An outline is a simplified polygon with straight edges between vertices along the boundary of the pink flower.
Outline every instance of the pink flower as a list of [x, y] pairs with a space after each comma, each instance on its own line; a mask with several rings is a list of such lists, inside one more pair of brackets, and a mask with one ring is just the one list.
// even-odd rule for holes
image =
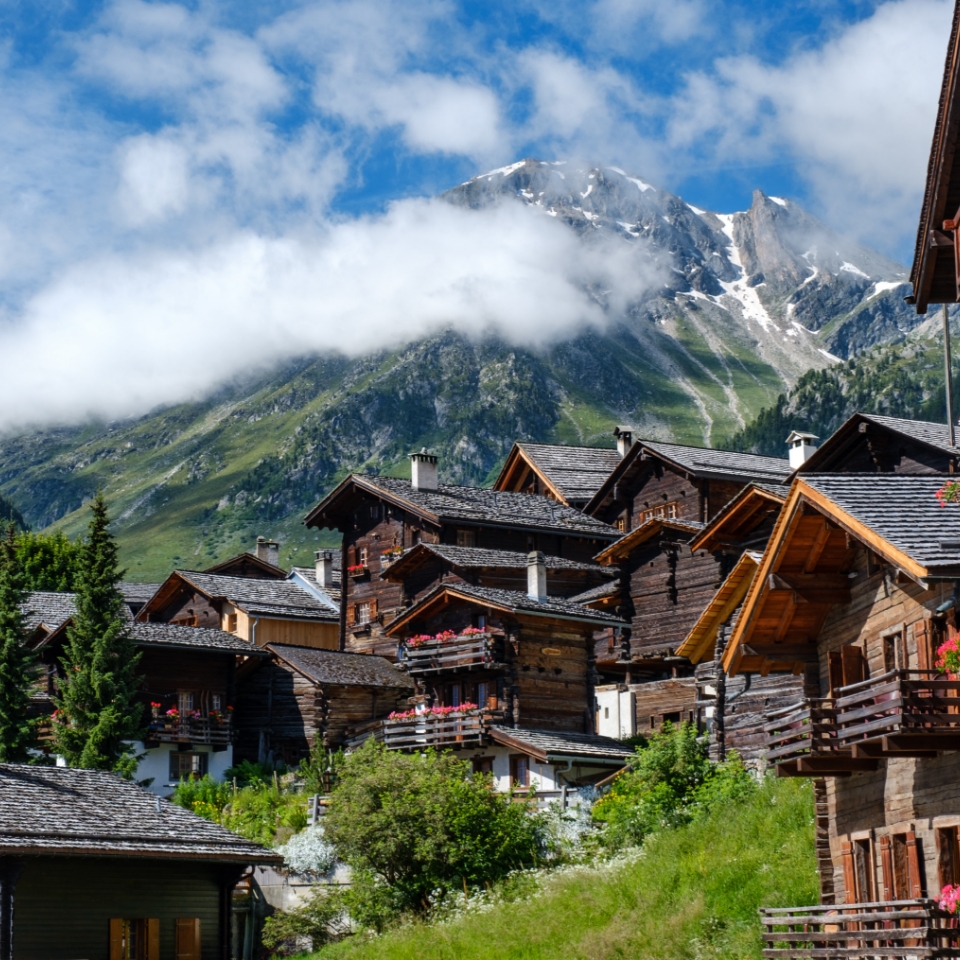
[[939, 905], [942, 910], [952, 914], [956, 914], [958, 910], [958, 902], [960, 902], [960, 886], [947, 885], [943, 887], [939, 900]]

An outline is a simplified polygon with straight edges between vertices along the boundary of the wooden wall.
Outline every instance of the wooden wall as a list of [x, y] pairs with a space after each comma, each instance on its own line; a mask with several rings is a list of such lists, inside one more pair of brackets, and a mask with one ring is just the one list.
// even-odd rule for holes
[[221, 629], [221, 616], [219, 610], [201, 593], [190, 593], [185, 591], [177, 595], [170, 604], [161, 610], [153, 613], [150, 617], [151, 622], [168, 622], [192, 619], [196, 621], [189, 625], [195, 626]]
[[139, 647], [141, 656], [137, 670], [143, 678], [141, 698], [147, 707], [152, 700], [159, 700], [169, 705], [174, 702], [179, 691], [194, 692], [197, 709], [201, 709], [203, 695], [218, 694], [225, 698], [223, 706], [232, 704], [235, 655], [202, 650], [193, 651], [155, 647]]
[[334, 621], [328, 622], [272, 619], [264, 617], [251, 617], [238, 610], [236, 634], [247, 641], [255, 641], [258, 646], [274, 643], [305, 647], [336, 650], [339, 645], [339, 624]]
[[870, 433], [858, 435], [858, 440], [842, 456], [830, 464], [830, 473], [861, 473], [890, 472], [910, 474], [929, 474], [949, 471], [951, 456], [945, 451], [934, 450], [869, 424]]
[[629, 689], [635, 694], [637, 734], [646, 735], [660, 730], [666, 719], [675, 724], [690, 721], [699, 724], [697, 712], [697, 683], [694, 677], [674, 678], [629, 685]]

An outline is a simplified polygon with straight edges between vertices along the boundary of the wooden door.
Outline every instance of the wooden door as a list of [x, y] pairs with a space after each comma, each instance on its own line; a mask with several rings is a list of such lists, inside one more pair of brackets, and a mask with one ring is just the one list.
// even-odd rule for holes
[[175, 956], [176, 960], [201, 960], [201, 931], [199, 918], [178, 918], [175, 922]]

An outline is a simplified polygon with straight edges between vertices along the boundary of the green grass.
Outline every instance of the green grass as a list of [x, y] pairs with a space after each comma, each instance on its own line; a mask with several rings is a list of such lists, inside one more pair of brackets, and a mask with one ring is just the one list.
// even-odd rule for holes
[[642, 856], [632, 862], [564, 871], [545, 881], [540, 895], [501, 904], [485, 912], [469, 913], [447, 923], [408, 925], [372, 940], [357, 938], [327, 947], [314, 955], [319, 960], [588, 960], [615, 958], [648, 958], [654, 960], [705, 960], [709, 958], [760, 958], [761, 950], [757, 912], [759, 906], [797, 906], [819, 902], [814, 849], [812, 789], [807, 782], [769, 779], [753, 799], [734, 808], [721, 806], [702, 822], [661, 834], [648, 842]]

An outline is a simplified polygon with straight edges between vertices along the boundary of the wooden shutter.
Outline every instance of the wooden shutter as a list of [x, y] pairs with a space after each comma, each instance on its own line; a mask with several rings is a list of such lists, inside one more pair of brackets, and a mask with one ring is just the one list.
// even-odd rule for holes
[[907, 859], [907, 869], [909, 889], [909, 898], [914, 899], [920, 899], [923, 895], [922, 890], [923, 884], [919, 856], [918, 842], [915, 832], [911, 831], [906, 834], [905, 839]]
[[109, 960], [122, 960], [123, 947], [122, 943], [123, 937], [123, 920], [118, 918], [111, 918], [109, 921]]
[[353, 625], [356, 621], [356, 606], [353, 604], [348, 604], [346, 608], [346, 622], [348, 626]]
[[835, 696], [838, 689], [843, 686], [843, 670], [841, 653], [838, 651], [830, 651], [828, 655], [829, 683], [831, 696]]
[[201, 960], [201, 949], [200, 918], [195, 918], [176, 918], [175, 956], [176, 960]]
[[920, 620], [914, 626], [914, 633], [917, 651], [917, 659], [918, 669], [923, 670], [927, 670], [932, 669], [933, 665], [931, 655], [930, 632], [929, 625], [926, 620]]
[[883, 890], [883, 901], [891, 901], [896, 899], [895, 892], [893, 865], [893, 856], [890, 836], [884, 836], [879, 839], [881, 861]]
[[160, 920], [155, 918], [151, 918], [146, 921], [147, 931], [146, 960], [160, 960]]
[[377, 620], [378, 607], [376, 598], [371, 598], [369, 601], [370, 608], [369, 615], [369, 620], [371, 623]]
[[957, 827], [939, 829], [935, 831], [938, 859], [938, 879], [940, 889], [948, 885], [955, 885], [957, 881]]
[[863, 649], [856, 645], [846, 645], [841, 648], [843, 679], [843, 685], [848, 686], [862, 681], [866, 678], [865, 661]]
[[845, 902], [851, 904], [857, 902], [856, 893], [855, 871], [853, 853], [853, 844], [849, 841], [843, 841], [841, 844], [841, 850], [844, 878]]

